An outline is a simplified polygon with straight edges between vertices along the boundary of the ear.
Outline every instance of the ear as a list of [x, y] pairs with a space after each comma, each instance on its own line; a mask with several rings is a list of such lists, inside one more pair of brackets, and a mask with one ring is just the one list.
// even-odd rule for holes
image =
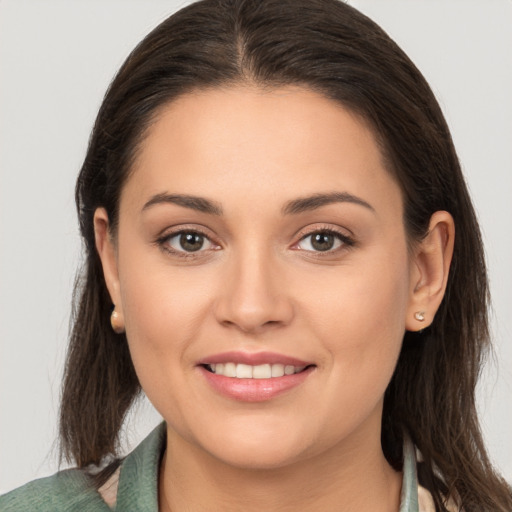
[[105, 281], [111, 300], [115, 307], [116, 314], [116, 322], [121, 330], [124, 326], [124, 318], [121, 299], [117, 260], [116, 247], [111, 235], [108, 214], [104, 208], [97, 208], [94, 214], [94, 223], [95, 243], [97, 251], [101, 261]]
[[447, 211], [437, 211], [432, 215], [427, 236], [415, 247], [412, 265], [410, 298], [406, 321], [406, 330], [411, 331], [419, 331], [431, 324], [444, 296], [447, 284], [450, 266], [453, 254], [455, 231], [455, 225], [452, 217]]

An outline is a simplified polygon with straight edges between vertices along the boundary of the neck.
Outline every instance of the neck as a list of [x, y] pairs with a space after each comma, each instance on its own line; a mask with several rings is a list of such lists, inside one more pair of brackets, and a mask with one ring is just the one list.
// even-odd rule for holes
[[200, 511], [223, 512], [247, 511], [314, 512], [329, 510], [340, 512], [370, 511], [375, 512], [398, 512], [402, 476], [389, 466], [381, 450], [380, 437], [374, 442], [355, 440], [355, 444], [346, 440], [339, 446], [333, 447], [329, 451], [283, 467], [268, 469], [250, 469], [231, 466], [206, 453], [196, 446], [189, 443], [168, 428], [168, 442], [160, 476], [160, 512]]

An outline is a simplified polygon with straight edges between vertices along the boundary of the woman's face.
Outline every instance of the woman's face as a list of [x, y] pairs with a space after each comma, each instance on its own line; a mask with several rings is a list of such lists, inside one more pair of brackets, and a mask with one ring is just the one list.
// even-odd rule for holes
[[359, 443], [379, 445], [383, 394], [392, 375], [412, 308], [417, 266], [407, 252], [400, 188], [384, 167], [376, 140], [362, 121], [336, 103], [306, 89], [288, 87], [267, 92], [246, 86], [188, 93], [164, 108], [150, 129], [130, 177], [121, 193], [117, 246], [102, 256], [109, 290], [124, 321], [132, 358], [144, 391], [167, 422], [171, 442], [184, 442], [215, 458], [243, 467], [277, 467], [324, 453], [345, 453]]

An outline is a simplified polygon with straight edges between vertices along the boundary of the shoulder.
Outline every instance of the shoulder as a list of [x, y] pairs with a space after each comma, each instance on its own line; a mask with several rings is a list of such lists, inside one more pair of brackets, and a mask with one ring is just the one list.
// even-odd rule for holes
[[114, 507], [118, 510], [136, 510], [140, 512], [153, 512], [158, 510], [158, 495], [157, 488], [159, 464], [165, 446], [166, 434], [166, 424], [162, 423], [131, 453], [124, 459], [116, 472], [97, 490], [90, 476], [85, 470], [75, 469], [64, 470], [52, 476], [33, 481], [0, 497], [0, 512], [111, 512]]
[[0, 497], [0, 511], [5, 512], [26, 512], [30, 511], [45, 512], [55, 512], [64, 511], [68, 512], [81, 511], [105, 511], [105, 503], [92, 485], [89, 477], [84, 471], [76, 469], [70, 469], [59, 472], [52, 476], [32, 481]]

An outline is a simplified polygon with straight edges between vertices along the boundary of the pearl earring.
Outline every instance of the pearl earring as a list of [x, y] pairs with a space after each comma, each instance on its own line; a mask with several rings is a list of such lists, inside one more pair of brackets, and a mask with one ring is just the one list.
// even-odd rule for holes
[[110, 320], [113, 331], [117, 334], [121, 334], [124, 333], [124, 329], [123, 322], [121, 318], [121, 316], [116, 310], [114, 306], [114, 309], [111, 314]]
[[414, 317], [417, 321], [421, 322], [425, 321], [425, 312], [423, 311], [417, 311], [419, 312], [415, 312]]

